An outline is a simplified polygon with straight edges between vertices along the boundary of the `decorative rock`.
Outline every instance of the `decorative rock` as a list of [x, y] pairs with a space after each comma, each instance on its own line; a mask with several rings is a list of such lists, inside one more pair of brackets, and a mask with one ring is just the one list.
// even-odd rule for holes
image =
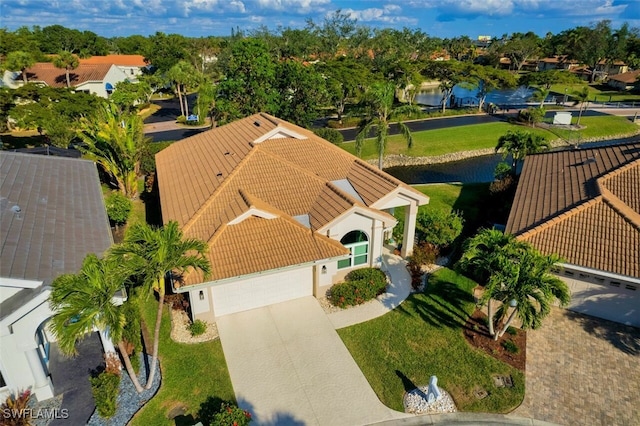
[[427, 395], [429, 391], [429, 386], [423, 386], [410, 391], [405, 394], [403, 404], [406, 412], [416, 414], [432, 414], [457, 412], [457, 409], [453, 400], [448, 392], [440, 388], [437, 389], [441, 395], [439, 399], [431, 403], [428, 402]]
[[217, 326], [215, 323], [206, 322], [207, 326], [204, 334], [197, 336], [192, 336], [189, 327], [191, 323], [189, 317], [185, 311], [170, 309], [171, 315], [171, 339], [180, 343], [199, 343], [216, 339], [219, 337]]

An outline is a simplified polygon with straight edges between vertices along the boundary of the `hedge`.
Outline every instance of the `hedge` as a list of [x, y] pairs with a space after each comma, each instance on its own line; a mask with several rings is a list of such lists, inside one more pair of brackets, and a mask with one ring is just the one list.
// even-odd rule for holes
[[362, 268], [350, 272], [345, 278], [345, 282], [336, 284], [331, 288], [330, 299], [331, 303], [342, 308], [355, 305], [361, 304], [385, 292], [387, 282], [386, 275], [378, 268]]

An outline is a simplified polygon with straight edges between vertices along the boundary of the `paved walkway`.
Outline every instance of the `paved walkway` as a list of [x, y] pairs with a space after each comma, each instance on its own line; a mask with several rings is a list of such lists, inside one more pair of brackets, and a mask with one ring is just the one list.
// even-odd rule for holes
[[387, 271], [391, 278], [391, 283], [388, 287], [386, 293], [380, 297], [361, 305], [333, 313], [327, 315], [335, 329], [339, 329], [360, 323], [365, 322], [383, 315], [394, 309], [402, 303], [409, 295], [411, 291], [411, 281], [410, 276], [406, 268], [406, 262], [399, 256], [394, 255], [385, 248], [383, 255], [383, 270]]
[[640, 329], [594, 318], [555, 307], [540, 329], [527, 333], [526, 392], [523, 404], [511, 414], [528, 417], [565, 425], [640, 425]]
[[253, 413], [256, 424], [351, 426], [367, 424], [410, 416], [389, 409], [380, 402], [315, 298], [311, 296], [221, 317], [217, 321], [221, 341], [236, 396], [239, 406]]

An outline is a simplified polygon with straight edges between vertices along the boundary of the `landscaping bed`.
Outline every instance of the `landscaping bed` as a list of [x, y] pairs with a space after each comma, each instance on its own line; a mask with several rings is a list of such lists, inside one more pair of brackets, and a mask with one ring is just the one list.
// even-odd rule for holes
[[508, 364], [524, 372], [526, 364], [526, 331], [512, 327], [500, 338], [496, 341], [490, 336], [487, 324], [487, 316], [481, 311], [477, 309], [467, 321], [464, 330], [464, 335], [468, 343], [474, 347], [482, 350], [486, 353], [500, 361]]

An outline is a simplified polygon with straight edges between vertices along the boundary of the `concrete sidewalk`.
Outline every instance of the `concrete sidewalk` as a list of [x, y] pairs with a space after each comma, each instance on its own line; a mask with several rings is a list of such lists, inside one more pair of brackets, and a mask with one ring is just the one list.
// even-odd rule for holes
[[350, 426], [367, 424], [412, 416], [386, 408], [379, 400], [315, 298], [310, 296], [261, 308], [220, 317], [217, 323], [223, 350], [239, 406], [253, 414], [256, 424]]
[[406, 268], [406, 262], [399, 256], [392, 254], [389, 250], [385, 248], [382, 257], [383, 265], [382, 269], [387, 271], [391, 278], [391, 283], [388, 287], [387, 292], [381, 296], [362, 305], [329, 314], [327, 316], [333, 325], [335, 329], [339, 329], [374, 319], [387, 313], [399, 306], [411, 293], [411, 279], [409, 273]]

